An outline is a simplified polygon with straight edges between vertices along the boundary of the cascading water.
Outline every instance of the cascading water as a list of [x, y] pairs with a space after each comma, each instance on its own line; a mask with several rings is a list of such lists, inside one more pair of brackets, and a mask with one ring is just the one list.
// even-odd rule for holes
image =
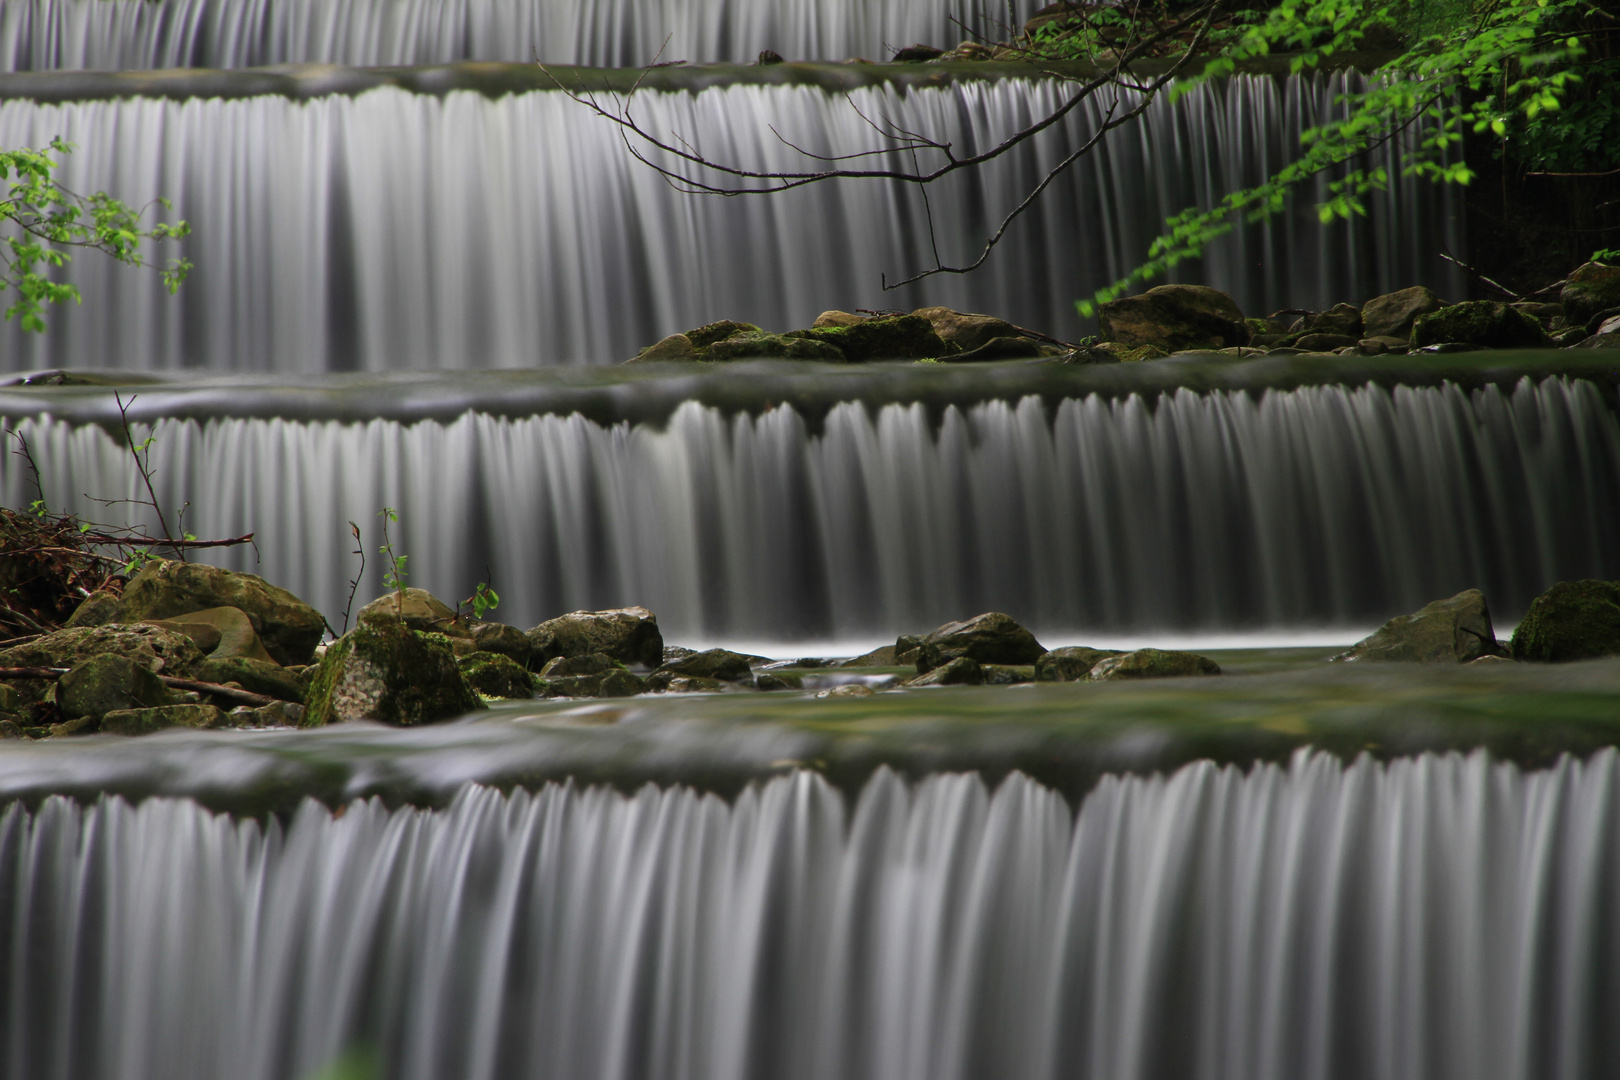
[[[198, 267], [178, 297], [168, 298], [156, 276], [82, 257], [69, 270], [86, 303], [53, 311], [46, 336], [0, 324], [0, 368], [17, 371], [51, 366], [273, 372], [482, 368], [621, 361], [663, 335], [728, 317], [779, 330], [808, 325], [824, 308], [911, 308], [932, 303], [995, 313], [1022, 325], [1073, 338], [1085, 333], [1072, 304], [1139, 263], [1166, 216], [1262, 178], [1297, 152], [1299, 130], [1322, 122], [1354, 75], [1308, 78], [1239, 77], [1197, 91], [1173, 107], [1164, 99], [1064, 175], [1015, 226], [985, 272], [882, 292], [879, 279], [923, 268], [929, 253], [924, 206], [913, 188], [822, 184], [771, 198], [708, 199], [680, 194], [626, 152], [615, 129], [557, 91], [488, 98], [462, 90], [438, 97], [382, 88], [354, 97], [88, 101], [58, 105], [0, 101], [0, 146], [39, 146], [58, 134], [78, 144], [60, 174], [77, 191], [110, 190], [133, 204], [166, 194], [197, 230], [184, 249]], [[678, 131], [722, 159], [799, 168], [805, 161], [771, 132], [819, 154], [879, 145], [863, 114], [952, 139], [959, 154], [989, 144], [1057, 101], [1051, 82], [966, 81], [938, 90], [858, 89], [845, 98], [810, 87], [746, 87], [638, 95], [637, 114], [651, 131]], [[1296, 212], [1227, 237], [1203, 262], [1199, 279], [1230, 291], [1251, 313], [1364, 298], [1419, 282], [1461, 294], [1435, 252], [1460, 249], [1445, 190], [1407, 176], [1373, 199], [1370, 218], [1323, 229], [1305, 196]], [[946, 260], [969, 257], [1016, 197], [1095, 128], [1101, 101], [991, 168], [934, 190], [931, 207]], [[1389, 146], [1388, 173], [1403, 174]]]
[[1615, 801], [1620, 762], [1611, 751], [1533, 773], [1474, 754], [1352, 764], [1302, 753], [1288, 768], [1190, 766], [1168, 777], [1105, 778], [1074, 813], [1055, 793], [1014, 775], [991, 794], [976, 777], [938, 775], [912, 787], [882, 772], [852, 801], [802, 772], [747, 790], [731, 804], [686, 789], [497, 791], [469, 787], [443, 812], [352, 802], [339, 815], [311, 802], [285, 822], [218, 817], [185, 800], [15, 803], [0, 812], [0, 1070], [13, 1077], [299, 1080], [346, 1051], [371, 1054], [386, 1077], [726, 1080], [1027, 1080], [1583, 1080], [1619, 1069], [1620, 847]]
[[0, 70], [227, 68], [303, 62], [351, 65], [422, 65], [467, 60], [526, 62], [537, 56], [548, 62], [602, 66], [647, 65], [663, 48], [664, 58], [703, 62], [750, 61], [767, 47], [794, 60], [887, 59], [895, 49], [919, 40], [950, 45], [969, 36], [963, 24], [994, 36], [1040, 5], [997, 3], [987, 21], [984, 5], [961, 0], [487, 0], [187, 0], [12, 0], [0, 8]]
[[[1592, 382], [1551, 379], [1504, 390], [1318, 387], [1285, 392], [1070, 398], [1049, 409], [1038, 398], [947, 408], [936, 423], [922, 405], [835, 405], [814, 428], [791, 406], [731, 415], [689, 401], [661, 423], [602, 425], [577, 415], [354, 423], [223, 418], [158, 422], [152, 460], [165, 506], [191, 501], [187, 527], [209, 537], [257, 532], [259, 550], [207, 556], [288, 586], [338, 622], [353, 573], [347, 522], [369, 523], [384, 504], [401, 510], [397, 541], [437, 594], [461, 597], [492, 574], [503, 597], [502, 619], [527, 626], [564, 611], [642, 603], [657, 611], [669, 637], [788, 641], [917, 632], [982, 610], [1002, 610], [1043, 631], [1366, 626], [1468, 587], [1484, 588], [1499, 616], [1515, 616], [1552, 580], [1620, 576], [1620, 426]], [[99, 513], [83, 496], [137, 497], [128, 454], [102, 427], [43, 417], [12, 422], [33, 448], [51, 506]], [[19, 457], [0, 461], [0, 494], [7, 505], [26, 505], [34, 490]], [[376, 575], [363, 584], [362, 599], [383, 591]]]

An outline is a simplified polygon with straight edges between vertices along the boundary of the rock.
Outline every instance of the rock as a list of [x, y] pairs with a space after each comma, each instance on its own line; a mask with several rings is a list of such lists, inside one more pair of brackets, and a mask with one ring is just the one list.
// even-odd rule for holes
[[696, 653], [690, 656], [663, 664], [657, 672], [664, 675], [710, 678], [728, 681], [735, 681], [749, 678], [752, 674], [749, 659], [743, 655], [717, 648]]
[[168, 688], [154, 673], [126, 656], [106, 654], [89, 658], [75, 665], [56, 682], [56, 703], [63, 715], [70, 718], [95, 717], [117, 710], [138, 709], [170, 705], [173, 701]]
[[725, 687], [719, 680], [711, 678], [677, 676], [664, 681], [655, 681], [652, 677], [647, 680], [652, 689], [672, 693], [700, 693], [724, 691]]
[[1389, 351], [1387, 346], [1382, 339], [1372, 338], [1367, 338], [1356, 341], [1356, 348], [1363, 355], [1374, 356], [1384, 354]]
[[1594, 315], [1606, 308], [1620, 307], [1620, 267], [1598, 262], [1588, 262], [1569, 274], [1560, 295], [1565, 317], [1571, 325], [1583, 324]]
[[1083, 646], [1068, 646], [1049, 651], [1037, 659], [1034, 666], [1034, 676], [1037, 681], [1083, 681], [1087, 679], [1092, 668], [1103, 659], [1123, 655], [1122, 651], [1101, 649]]
[[933, 60], [943, 55], [944, 50], [931, 46], [920, 44], [912, 44], [898, 50], [894, 55], [891, 62], [921, 62]]
[[1157, 345], [1149, 344], [1131, 346], [1116, 342], [1105, 342], [1092, 347], [1090, 351], [1104, 353], [1115, 361], [1127, 363], [1144, 362], [1161, 359], [1171, 354]]
[[783, 63], [784, 59], [781, 55], [772, 50], [767, 49], [761, 51], [758, 55], [756, 66], [769, 66]]
[[539, 673], [541, 677], [549, 679], [588, 675], [600, 675], [619, 667], [618, 662], [604, 653], [590, 653], [584, 655], [569, 657], [556, 657], [546, 663]]
[[241, 706], [232, 709], [226, 714], [226, 727], [297, 727], [301, 725], [306, 711], [304, 706], [290, 702], [279, 701], [257, 708]]
[[1412, 345], [1419, 348], [1444, 343], [1463, 343], [1498, 349], [1537, 347], [1549, 347], [1552, 343], [1538, 321], [1504, 303], [1493, 301], [1466, 301], [1420, 317], [1414, 323], [1411, 336]]
[[1004, 613], [989, 612], [964, 621], [947, 623], [930, 633], [922, 642], [915, 662], [919, 673], [925, 673], [958, 657], [969, 656], [979, 664], [989, 663], [1018, 665], [1035, 663], [1047, 650], [1039, 644], [1030, 632]]
[[194, 622], [181, 618], [151, 621], [149, 625], [157, 625], [186, 636], [206, 655], [218, 647], [222, 639], [222, 634], [218, 628], [203, 622]]
[[468, 628], [471, 637], [476, 646], [476, 651], [492, 652], [504, 655], [527, 667], [531, 651], [528, 639], [522, 630], [505, 624], [492, 622], [474, 622]]
[[1620, 654], [1620, 582], [1593, 580], [1558, 582], [1534, 600], [1512, 636], [1510, 647], [1513, 657], [1519, 661], [1563, 662]]
[[1409, 341], [1413, 325], [1417, 318], [1441, 310], [1446, 304], [1433, 291], [1423, 286], [1414, 286], [1383, 295], [1367, 302], [1360, 308], [1364, 337], [1389, 337], [1399, 339], [1403, 344]]
[[1518, 302], [1510, 305], [1515, 309], [1535, 319], [1545, 327], [1549, 326], [1554, 319], [1564, 315], [1562, 305], [1554, 303]]
[[1620, 332], [1620, 307], [1605, 309], [1593, 315], [1582, 328], [1587, 336]]
[[8, 683], [0, 683], [0, 713], [11, 714], [18, 713], [21, 709], [23, 704], [22, 697], [16, 688]]
[[109, 654], [123, 656], [153, 673], [184, 678], [193, 678], [204, 657], [189, 638], [159, 626], [145, 624], [66, 628], [0, 652], [0, 666], [31, 667], [73, 667], [92, 658]]
[[506, 698], [532, 698], [535, 694], [534, 678], [526, 668], [508, 655], [487, 651], [476, 651], [458, 659], [457, 664], [469, 686], [485, 697]]
[[388, 592], [365, 604], [358, 613], [356, 619], [357, 625], [398, 624], [401, 620], [407, 628], [418, 632], [443, 634], [448, 637], [470, 638], [470, 632], [458, 616], [456, 611], [425, 589], [411, 587], [399, 592]]
[[1248, 344], [1250, 336], [1243, 314], [1231, 297], [1217, 289], [1191, 285], [1162, 285], [1137, 296], [1119, 299], [1100, 305], [1099, 320], [1104, 340], [1130, 346], [1153, 345], [1171, 352], [1200, 349], [1215, 349]]
[[636, 356], [630, 359], [627, 363], [679, 362], [696, 362], [703, 357], [687, 335], [676, 333], [668, 336], [640, 350]]
[[1443, 342], [1411, 349], [1408, 352], [1420, 352], [1424, 354], [1454, 354], [1481, 351], [1486, 350], [1485, 346], [1462, 342]]
[[663, 640], [653, 613], [643, 607], [633, 606], [594, 612], [577, 611], [543, 622], [529, 631], [526, 636], [531, 651], [528, 663], [531, 669], [541, 668], [554, 657], [602, 653], [623, 663], [652, 668], [664, 663]]
[[757, 677], [755, 689], [763, 692], [774, 691], [803, 690], [803, 680], [801, 676], [793, 675], [780, 675], [773, 673], [762, 673]]
[[994, 58], [994, 50], [988, 46], [974, 41], [965, 41], [960, 43], [952, 50], [939, 57], [938, 61], [968, 61], [979, 62], [988, 61]]
[[[897, 666], [902, 662], [897, 660], [894, 646], [882, 646], [863, 655], [835, 662], [832, 666], [839, 668], [881, 667]], [[808, 666], [800, 663], [795, 666]]]
[[984, 681], [983, 671], [978, 661], [967, 655], [959, 655], [945, 663], [934, 667], [905, 683], [906, 687], [921, 687], [939, 685], [981, 685]]
[[157, 707], [117, 710], [102, 716], [100, 730], [104, 733], [131, 736], [139, 736], [174, 727], [184, 727], [198, 729], [211, 729], [227, 726], [226, 713], [215, 706], [203, 704], [181, 704]]
[[8, 715], [0, 719], [0, 740], [8, 740], [12, 739], [19, 740], [26, 738], [17, 717], [12, 715]]
[[901, 635], [897, 639], [894, 649], [894, 661], [896, 665], [914, 665], [926, 635]]
[[[276, 663], [263, 645], [246, 613], [232, 607], [220, 607], [184, 614], [158, 623], [187, 634], [209, 658], [245, 657], [270, 663]], [[214, 642], [211, 648], [203, 646], [208, 639]]]
[[311, 680], [273, 663], [246, 657], [208, 658], [200, 665], [198, 677], [204, 681], [219, 683], [236, 683], [243, 689], [280, 700], [302, 703], [305, 699]]
[[96, 592], [85, 599], [67, 620], [65, 626], [71, 628], [86, 626], [101, 626], [116, 620], [121, 601], [119, 596], [106, 592]]
[[1498, 654], [1487, 654], [1467, 662], [1465, 666], [1480, 666], [1511, 665], [1515, 663], [1512, 658]]
[[849, 683], [818, 691], [815, 695], [817, 699], [822, 699], [846, 697], [858, 697], [873, 696], [875, 692], [871, 687], [861, 683]]
[[1222, 670], [1212, 659], [1192, 653], [1148, 648], [1104, 658], [1094, 665], [1089, 674], [1090, 681], [1110, 681], [1148, 678], [1220, 675]]
[[397, 622], [381, 621], [374, 624], [361, 624], [328, 647], [308, 692], [304, 727], [356, 720], [369, 720], [397, 726], [413, 726], [451, 719], [486, 707], [461, 674], [449, 639], [443, 635], [419, 632]]
[[116, 621], [130, 623], [163, 619], [219, 607], [233, 607], [245, 613], [271, 658], [284, 665], [309, 664], [326, 627], [321, 614], [289, 592], [255, 575], [229, 571], [207, 565], [152, 558], [124, 588]]
[[813, 329], [826, 328], [845, 327], [857, 324], [866, 320], [867, 316], [834, 309], [822, 312], [811, 324]]
[[1409, 334], [1399, 338], [1385, 335], [1375, 336], [1364, 339], [1359, 344], [1365, 344], [1370, 341], [1382, 345], [1384, 352], [1399, 353], [1405, 353], [1410, 347]]
[[839, 363], [847, 362], [847, 357], [836, 347], [823, 341], [804, 336], [811, 333], [820, 334], [828, 331], [800, 331], [790, 335], [759, 333], [737, 334], [708, 347], [705, 358], [712, 361], [730, 361], [756, 359], [774, 359]]
[[679, 646], [666, 646], [662, 651], [661, 663], [667, 663], [695, 655], [697, 650]]
[[850, 362], [866, 362], [890, 360], [911, 360], [940, 357], [949, 351], [943, 341], [935, 332], [929, 320], [917, 315], [899, 315], [870, 318], [846, 326], [817, 328], [790, 332], [788, 338], [818, 342], [836, 349], [844, 359]]
[[994, 338], [972, 350], [943, 357], [947, 362], [958, 363], [986, 362], [1037, 358], [1060, 355], [1065, 351], [1025, 336], [1003, 336]]
[[1467, 662], [1481, 656], [1499, 651], [1484, 596], [1478, 589], [1468, 589], [1448, 599], [1433, 602], [1413, 614], [1393, 618], [1371, 635], [1332, 659], [1336, 661], [1384, 661], [1438, 663]]
[[1035, 673], [1033, 665], [1008, 665], [986, 664], [980, 666], [984, 685], [1011, 685], [1035, 682]]
[[757, 334], [762, 332], [761, 328], [755, 325], [731, 320], [721, 320], [685, 332], [685, 336], [695, 348], [703, 349], [725, 339], [738, 334]]
[[1312, 332], [1301, 335], [1295, 339], [1295, 347], [1308, 352], [1331, 352], [1338, 349], [1356, 346], [1358, 339], [1349, 335], [1330, 333]]
[[646, 682], [622, 667], [618, 667], [602, 675], [597, 690], [597, 696], [605, 698], [627, 697], [647, 692], [648, 687]]
[[1620, 333], [1608, 333], [1610, 334], [1595, 335], [1585, 338], [1570, 347], [1575, 348], [1602, 349], [1609, 349], [1620, 348]]
[[1353, 305], [1341, 302], [1326, 311], [1303, 316], [1301, 328], [1303, 332], [1325, 334], [1347, 337], [1354, 341], [1365, 336], [1364, 325], [1361, 309]]
[[926, 307], [913, 310], [912, 315], [927, 319], [935, 333], [942, 341], [966, 351], [975, 349], [998, 337], [1020, 335], [1020, 328], [993, 316], [961, 312], [945, 307]]

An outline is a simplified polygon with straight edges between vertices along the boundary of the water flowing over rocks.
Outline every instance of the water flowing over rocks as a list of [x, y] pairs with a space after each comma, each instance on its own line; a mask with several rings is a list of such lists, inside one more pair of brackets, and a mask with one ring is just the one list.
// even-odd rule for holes
[[1377, 631], [1334, 659], [1338, 661], [1384, 661], [1434, 663], [1465, 663], [1500, 651], [1484, 595], [1479, 589], [1469, 589], [1447, 599], [1430, 603], [1415, 613], [1393, 618]]

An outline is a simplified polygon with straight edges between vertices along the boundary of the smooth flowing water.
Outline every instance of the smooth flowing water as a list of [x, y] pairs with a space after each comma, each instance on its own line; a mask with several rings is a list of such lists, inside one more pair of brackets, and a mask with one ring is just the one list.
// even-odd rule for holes
[[[359, 522], [374, 552], [379, 507], [397, 507], [396, 551], [409, 554], [415, 582], [445, 597], [469, 596], [476, 581], [495, 581], [504, 621], [527, 626], [564, 611], [642, 603], [656, 611], [670, 640], [822, 640], [919, 632], [984, 610], [1002, 610], [1043, 632], [1369, 626], [1470, 586], [1484, 589], [1499, 618], [1512, 618], [1556, 579], [1620, 576], [1620, 426], [1593, 382], [1553, 378], [1504, 390], [1316, 387], [1284, 392], [1101, 396], [949, 406], [935, 416], [923, 404], [837, 404], [813, 421], [786, 404], [752, 415], [686, 402], [661, 423], [597, 423], [578, 414], [502, 417], [472, 411], [452, 420], [350, 422], [219, 417], [158, 421], [152, 461], [165, 507], [190, 501], [186, 528], [211, 538], [257, 532], [257, 546], [207, 556], [292, 588], [339, 625], [357, 562], [347, 522]], [[106, 513], [84, 497], [133, 498], [139, 494], [127, 451], [102, 427], [43, 416], [13, 421], [41, 464], [50, 505]], [[14, 507], [35, 497], [21, 458], [0, 461], [0, 495]], [[359, 602], [384, 591], [373, 556]]]
[[991, 792], [975, 777], [942, 774], [913, 786], [880, 772], [853, 801], [803, 772], [747, 790], [730, 803], [681, 788], [617, 792], [555, 785], [509, 795], [471, 786], [445, 811], [308, 804], [285, 820], [219, 817], [186, 800], [15, 803], [0, 813], [0, 1068], [12, 1077], [305, 1078], [343, 1052], [371, 1055], [388, 1077], [702, 1078], [1224, 1080], [1583, 1080], [1619, 1069], [1620, 832], [1615, 826], [1616, 754], [1535, 773], [1475, 757], [1427, 756], [1384, 764], [1307, 755], [1247, 772], [1195, 764], [1170, 776], [1105, 778], [1078, 807], [1016, 775]]
[[[488, 97], [462, 90], [435, 96], [389, 88], [296, 101], [278, 97], [102, 100], [55, 104], [0, 100], [0, 146], [37, 146], [60, 134], [78, 145], [60, 174], [77, 191], [110, 190], [133, 204], [167, 194], [196, 231], [183, 248], [197, 268], [178, 297], [167, 297], [158, 279], [100, 259], [76, 259], [68, 276], [84, 290], [84, 305], [54, 310], [46, 336], [0, 325], [0, 369], [16, 371], [55, 366], [285, 373], [510, 367], [621, 361], [662, 336], [726, 317], [780, 330], [806, 326], [825, 308], [910, 309], [932, 303], [991, 313], [1070, 340], [1086, 333], [1072, 303], [1137, 265], [1168, 215], [1262, 178], [1298, 153], [1299, 133], [1335, 111], [1334, 98], [1360, 76], [1311, 78], [1238, 77], [1197, 91], [1173, 107], [1163, 99], [1062, 176], [1013, 229], [984, 271], [884, 292], [879, 283], [928, 266], [930, 210], [945, 260], [968, 259], [1025, 189], [1093, 132], [1108, 103], [1097, 98], [1053, 132], [983, 170], [936, 187], [926, 208], [917, 190], [898, 184], [818, 184], [784, 195], [726, 200], [680, 194], [626, 152], [616, 129], [558, 91]], [[862, 115], [940, 134], [961, 154], [990, 145], [1058, 100], [1053, 82], [965, 81], [937, 90], [856, 89], [845, 97], [808, 86], [745, 86], [637, 96], [636, 115], [653, 132], [676, 132], [716, 158], [753, 165], [801, 168], [807, 160], [783, 140], [822, 155], [884, 146]], [[1311, 192], [1272, 224], [1241, 229], [1185, 274], [1230, 291], [1250, 313], [1363, 299], [1419, 282], [1459, 297], [1463, 288], [1436, 253], [1463, 249], [1446, 190], [1401, 174], [1395, 144], [1385, 150], [1391, 190], [1371, 197], [1370, 217], [1325, 228], [1318, 224]]]

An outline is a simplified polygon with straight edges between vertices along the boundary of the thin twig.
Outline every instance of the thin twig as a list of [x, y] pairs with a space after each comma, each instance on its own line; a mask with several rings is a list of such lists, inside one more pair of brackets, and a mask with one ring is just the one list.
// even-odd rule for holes
[[[240, 701], [246, 704], [261, 706], [277, 703], [280, 699], [217, 683], [167, 676], [155, 676], [166, 685], [173, 688], [194, 691]], [[0, 679], [40, 679], [57, 680], [72, 669], [63, 667], [0, 667]]]
[[[135, 445], [129, 423], [128, 408], [137, 399], [134, 395], [127, 404], [119, 392], [115, 390], [115, 400], [120, 413], [126, 447], [129, 449], [139, 474], [149, 494], [150, 504], [156, 513], [166, 541], [172, 546], [174, 542], [173, 534], [167, 524], [165, 516], [158, 501], [147, 464]], [[177, 552], [182, 562], [185, 561], [183, 551]]]
[[1441, 258], [1456, 265], [1473, 278], [1496, 289], [1509, 296], [1517, 299], [1521, 294], [1488, 277], [1470, 265], [1456, 258], [1445, 252], [1439, 252]]

